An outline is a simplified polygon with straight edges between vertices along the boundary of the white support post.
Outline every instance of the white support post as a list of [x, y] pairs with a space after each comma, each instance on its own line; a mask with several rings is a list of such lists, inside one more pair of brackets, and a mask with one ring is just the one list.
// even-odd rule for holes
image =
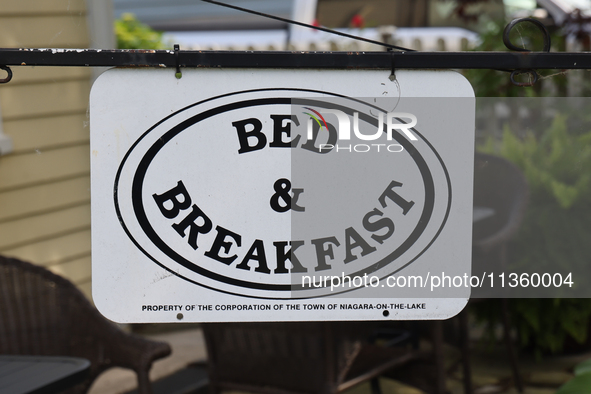
[[[93, 0], [86, 0], [87, 15], [87, 19], [89, 27], [89, 31], [90, 43], [89, 48], [98, 49], [112, 49], [116, 48], [116, 41], [114, 31], [114, 14], [112, 0], [103, 0], [99, 1]], [[103, 72], [108, 68], [94, 67], [92, 71], [92, 79], [93, 81]]]
[[[312, 24], [316, 16], [317, 0], [294, 0], [293, 3], [292, 14], [291, 19], [303, 23]], [[296, 25], [289, 25], [289, 31], [290, 43], [297, 43], [305, 38], [306, 35], [310, 32], [309, 28]]]
[[3, 133], [2, 123], [1, 112], [0, 113], [0, 156], [3, 155], [10, 153], [13, 149], [13, 146], [11, 138], [7, 135]]

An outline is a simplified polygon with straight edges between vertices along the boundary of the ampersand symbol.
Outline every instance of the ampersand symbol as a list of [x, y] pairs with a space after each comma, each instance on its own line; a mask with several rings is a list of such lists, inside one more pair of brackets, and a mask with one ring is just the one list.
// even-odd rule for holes
[[[274, 211], [282, 213], [287, 211], [291, 209], [291, 197], [289, 193], [291, 186], [291, 182], [285, 178], [281, 178], [276, 181], [273, 186], [276, 193], [272, 195], [270, 201], [270, 205]], [[280, 198], [284, 204], [280, 206]]]
[[[304, 212], [306, 208], [297, 205], [298, 198], [303, 193], [304, 189], [293, 189], [293, 198], [289, 193], [291, 189], [291, 182], [285, 178], [281, 178], [275, 182], [273, 187], [276, 193], [271, 196], [270, 203], [272, 209], [281, 213], [286, 212], [291, 209], [300, 212]], [[279, 204], [282, 199], [283, 205]]]

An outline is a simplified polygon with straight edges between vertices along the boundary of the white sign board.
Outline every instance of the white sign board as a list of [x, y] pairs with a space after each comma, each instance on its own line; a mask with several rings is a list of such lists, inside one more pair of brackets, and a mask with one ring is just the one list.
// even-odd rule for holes
[[93, 299], [102, 314], [117, 322], [170, 322], [439, 319], [453, 316], [463, 308], [471, 291], [466, 284], [470, 274], [474, 125], [474, 96], [470, 84], [458, 73], [435, 71], [397, 71], [394, 79], [386, 70], [185, 69], [180, 80], [169, 70], [143, 69], [113, 69], [103, 74], [93, 85], [91, 100]]

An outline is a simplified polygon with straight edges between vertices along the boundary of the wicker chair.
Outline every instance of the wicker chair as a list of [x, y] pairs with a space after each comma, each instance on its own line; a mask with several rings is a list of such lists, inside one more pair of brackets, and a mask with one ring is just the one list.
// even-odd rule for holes
[[110, 367], [116, 366], [133, 369], [137, 373], [139, 393], [152, 393], [148, 373], [154, 360], [170, 355], [171, 350], [168, 344], [145, 339], [136, 335], [126, 333], [103, 317], [71, 282], [43, 268], [12, 258], [0, 256], [0, 354], [76, 356], [87, 359], [91, 362], [91, 369], [87, 380], [67, 392], [70, 393], [85, 393], [99, 374]]
[[[399, 366], [415, 358], [416, 352], [403, 347], [392, 348], [382, 347], [365, 343], [357, 339], [368, 335], [363, 326], [353, 323], [308, 322], [304, 323], [218, 323], [204, 324], [203, 328], [208, 352], [208, 361], [210, 384], [213, 393], [218, 393], [223, 390], [234, 390], [268, 394], [309, 393], [339, 393], [359, 383], [373, 379], [389, 369]], [[373, 381], [372, 388], [376, 388], [377, 380]]]

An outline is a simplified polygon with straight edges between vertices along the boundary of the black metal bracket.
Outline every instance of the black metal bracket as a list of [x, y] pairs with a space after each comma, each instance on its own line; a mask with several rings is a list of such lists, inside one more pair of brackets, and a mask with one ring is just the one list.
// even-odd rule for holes
[[0, 49], [0, 66], [56, 66], [79, 67], [156, 67], [211, 68], [301, 68], [324, 69], [378, 69], [391, 70], [393, 60], [397, 69], [494, 69], [517, 70], [540, 69], [591, 69], [591, 53], [585, 52], [393, 52], [315, 52], [289, 51], [277, 52], [259, 51], [215, 51], [181, 50], [178, 57], [173, 50], [110, 50], [88, 49], [14, 49]]
[[[520, 18], [512, 21], [506, 26], [503, 32], [503, 41], [506, 47], [511, 50], [521, 52], [530, 53], [531, 50], [522, 47], [518, 47], [511, 42], [510, 37], [511, 30], [521, 23], [532, 23], [542, 32], [544, 43], [543, 52], [549, 53], [551, 48], [551, 38], [549, 33], [545, 26], [538, 20], [533, 18]], [[538, 81], [539, 75], [536, 70], [532, 69], [523, 69], [507, 70], [511, 72], [510, 79], [514, 85], [522, 87], [531, 87]], [[516, 75], [525, 74], [531, 75], [529, 81], [525, 82], [518, 82], [516, 79]]]
[[[348, 52], [327, 52], [285, 51], [281, 52], [180, 50], [179, 46], [175, 45], [174, 50], [111, 50], [89, 49], [58, 49], [0, 48], [0, 68], [8, 72], [8, 77], [0, 81], [0, 83], [8, 82], [13, 75], [8, 66], [124, 67], [174, 67], [178, 77], [182, 68], [285, 68], [330, 69], [377, 69], [390, 70], [393, 76], [396, 69], [491, 69], [511, 72], [511, 80], [521, 86], [530, 86], [531, 83], [517, 83], [514, 76], [524, 73], [532, 74], [534, 83], [538, 80], [536, 70], [545, 69], [559, 70], [580, 69], [591, 69], [591, 52], [569, 52], [551, 53], [549, 36], [544, 26], [535, 19], [526, 18], [513, 21], [506, 28], [503, 38], [509, 49], [518, 49], [518, 52], [420, 52], [416, 51]], [[540, 28], [545, 38], [544, 52], [529, 52], [514, 46], [509, 39], [509, 32], [520, 22], [532, 22]]]

